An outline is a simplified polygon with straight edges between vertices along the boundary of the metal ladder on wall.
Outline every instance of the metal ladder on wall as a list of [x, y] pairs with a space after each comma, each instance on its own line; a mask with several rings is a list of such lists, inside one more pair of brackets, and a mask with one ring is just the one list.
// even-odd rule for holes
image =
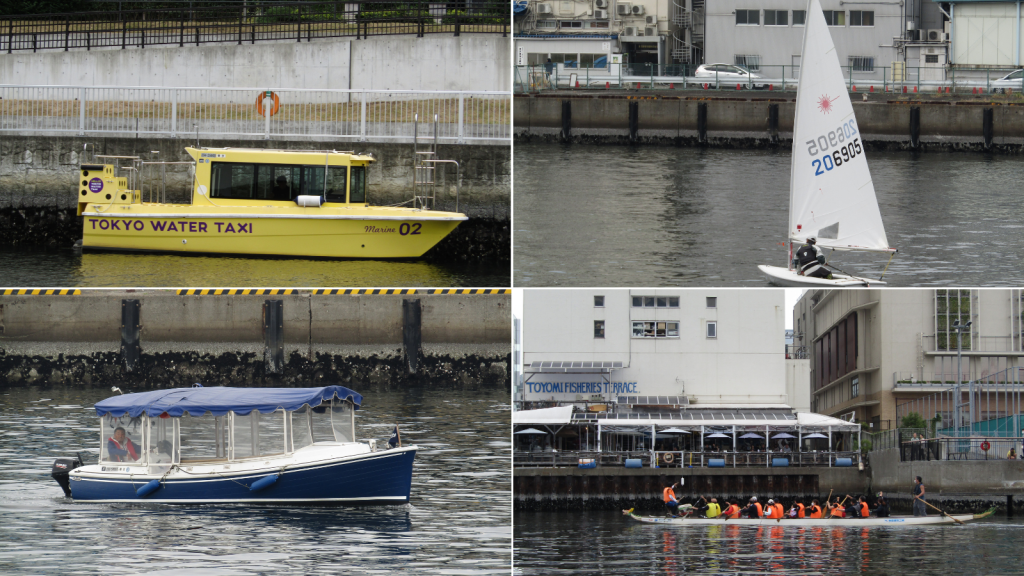
[[[441, 160], [436, 158], [438, 143], [438, 115], [434, 114], [433, 136], [426, 136], [421, 138], [418, 134], [418, 120], [419, 114], [414, 114], [414, 188], [413, 207], [422, 209], [433, 210], [436, 200], [437, 164], [454, 164], [457, 170], [456, 175], [456, 198], [455, 211], [458, 212], [461, 183], [461, 169], [459, 163], [453, 160]], [[421, 149], [421, 142], [424, 138], [427, 142], [425, 148]]]

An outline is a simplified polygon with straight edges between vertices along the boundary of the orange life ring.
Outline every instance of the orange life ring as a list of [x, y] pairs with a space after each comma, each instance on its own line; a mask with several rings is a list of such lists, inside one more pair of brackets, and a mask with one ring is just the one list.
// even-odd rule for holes
[[273, 104], [270, 110], [270, 115], [273, 116], [278, 112], [280, 105], [279, 97], [275, 92], [269, 91], [262, 92], [257, 96], [256, 103], [256, 109], [258, 114], [262, 116], [264, 112], [263, 107], [263, 102], [266, 97], [272, 98]]
[[670, 464], [674, 462], [674, 457], [673, 453], [669, 452], [663, 455], [663, 461]]
[[983, 441], [980, 446], [983, 451], [987, 451], [990, 449], [990, 445], [988, 441]]

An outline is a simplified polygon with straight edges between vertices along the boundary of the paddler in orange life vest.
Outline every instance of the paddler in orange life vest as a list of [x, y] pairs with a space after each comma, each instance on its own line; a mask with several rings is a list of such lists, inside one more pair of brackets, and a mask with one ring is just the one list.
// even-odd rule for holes
[[756, 496], [751, 498], [747, 506], [741, 510], [741, 514], [749, 518], [761, 518], [763, 514], [762, 505], [757, 502]]
[[814, 499], [809, 509], [809, 518], [822, 518], [822, 509], [819, 504], [818, 500]]
[[678, 515], [678, 502], [674, 490], [678, 484], [676, 483], [671, 486], [663, 489], [663, 498], [668, 515], [675, 517]]
[[126, 437], [126, 432], [124, 428], [120, 426], [116, 428], [112, 437], [108, 439], [107, 448], [108, 455], [111, 460], [118, 462], [137, 461], [139, 456], [136, 445], [131, 440]]
[[740, 517], [740, 509], [736, 503], [732, 501], [727, 501], [728, 507], [723, 511], [722, 516], [726, 519], [736, 519]]

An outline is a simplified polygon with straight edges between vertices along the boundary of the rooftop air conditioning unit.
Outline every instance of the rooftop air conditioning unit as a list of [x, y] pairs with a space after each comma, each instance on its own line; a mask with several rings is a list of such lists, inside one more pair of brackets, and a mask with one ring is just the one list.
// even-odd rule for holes
[[541, 3], [537, 5], [537, 14], [552, 14], [552, 8], [550, 4]]
[[595, 10], [595, 16], [594, 14], [595, 19], [599, 19], [606, 20], [610, 17], [607, 10], [603, 10], [597, 9], [599, 10]]
[[657, 16], [653, 15], [648, 15], [645, 19], [645, 23], [649, 26], [656, 26], [657, 24]]
[[645, 14], [645, 7], [642, 5], [636, 5], [632, 6], [632, 15], [636, 16], [640, 16]]
[[621, 2], [616, 4], [616, 14], [622, 16], [627, 16], [631, 14], [631, 4], [627, 2]]
[[950, 33], [948, 32], [944, 32], [942, 35], [942, 41], [949, 42], [950, 40]]
[[607, 9], [609, 5], [609, 0], [596, 0], [595, 3], [595, 7], [601, 9]]
[[642, 34], [638, 34], [639, 30], [637, 27], [625, 27], [624, 31], [625, 29], [624, 35], [627, 36], [637, 36]]
[[644, 33], [645, 36], [649, 36], [653, 37], [658, 35], [658, 31], [656, 27], [646, 27]]
[[926, 31], [926, 36], [925, 40], [931, 42], [937, 42], [942, 40], [943, 31], [939, 29], [930, 29]]

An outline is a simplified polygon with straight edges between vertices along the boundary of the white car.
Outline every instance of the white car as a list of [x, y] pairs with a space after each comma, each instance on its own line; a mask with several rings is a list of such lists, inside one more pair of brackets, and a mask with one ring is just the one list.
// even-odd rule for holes
[[705, 64], [698, 67], [695, 73], [695, 77], [700, 78], [707, 78], [711, 80], [710, 85], [714, 86], [716, 77], [719, 84], [725, 85], [735, 83], [739, 83], [745, 85], [752, 85], [758, 89], [766, 88], [766, 84], [757, 82], [761, 77], [739, 66], [721, 63]]
[[1020, 91], [1024, 90], [1024, 69], [1017, 70], [1005, 76], [991, 82], [990, 85], [991, 92], [995, 93], [998, 92], [1005, 93], [1008, 88], [1016, 91]]

